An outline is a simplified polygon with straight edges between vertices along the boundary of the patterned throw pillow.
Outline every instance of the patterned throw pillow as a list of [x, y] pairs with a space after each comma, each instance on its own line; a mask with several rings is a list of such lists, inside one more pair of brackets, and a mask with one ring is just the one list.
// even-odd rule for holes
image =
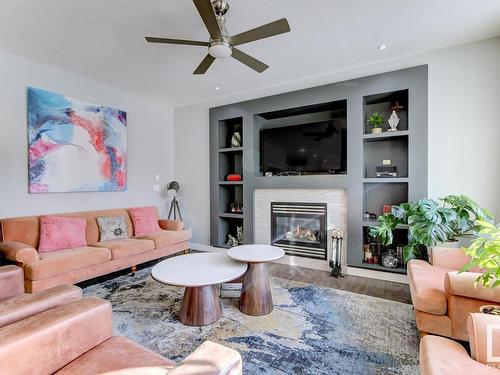
[[100, 232], [100, 241], [106, 241], [111, 240], [124, 239], [128, 238], [128, 235], [126, 219], [125, 217], [97, 217], [97, 220]]

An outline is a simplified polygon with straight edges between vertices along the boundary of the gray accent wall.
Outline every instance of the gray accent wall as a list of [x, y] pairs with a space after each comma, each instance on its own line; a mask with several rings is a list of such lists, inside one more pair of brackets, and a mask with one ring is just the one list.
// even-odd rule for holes
[[[364, 96], [408, 89], [409, 94], [408, 103], [408, 200], [415, 200], [427, 196], [428, 114], [428, 72], [427, 65], [415, 67], [277, 95], [214, 108], [210, 109], [210, 237], [211, 245], [220, 246], [221, 231], [219, 214], [224, 208], [219, 207], [219, 145], [221, 144], [219, 128], [221, 121], [239, 117], [243, 118], [243, 173], [244, 237], [245, 243], [253, 243], [253, 190], [266, 188], [327, 189], [344, 188], [347, 192], [347, 242], [348, 264], [358, 266], [362, 258], [363, 216], [363, 187], [364, 169], [363, 136], [365, 128], [363, 101]], [[266, 177], [260, 175], [258, 130], [262, 121], [255, 115], [263, 113], [336, 101], [347, 99], [347, 174], [337, 175], [280, 176]]]

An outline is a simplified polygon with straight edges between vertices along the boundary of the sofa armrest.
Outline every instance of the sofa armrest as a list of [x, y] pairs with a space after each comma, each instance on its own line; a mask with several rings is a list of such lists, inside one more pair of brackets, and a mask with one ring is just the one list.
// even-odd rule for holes
[[420, 375], [443, 375], [466, 374], [489, 374], [493, 375], [498, 374], [498, 370], [489, 367], [470, 358], [464, 347], [459, 343], [447, 338], [431, 335], [425, 335], [420, 342], [419, 359]]
[[9, 260], [14, 262], [21, 263], [24, 265], [31, 263], [40, 259], [39, 255], [37, 250], [31, 246], [20, 242], [7, 241], [0, 243], [0, 252], [3, 256]]
[[468, 272], [459, 273], [456, 271], [446, 273], [445, 278], [445, 289], [447, 296], [453, 295], [500, 303], [500, 288], [485, 288], [482, 284], [478, 283], [475, 286], [476, 279], [482, 274], [478, 273]]
[[94, 297], [90, 297], [40, 313], [0, 328], [0, 374], [53, 374], [67, 364], [108, 339], [112, 336], [112, 315], [111, 306], [109, 302]]
[[0, 300], [12, 298], [21, 295], [24, 291], [24, 280], [23, 271], [20, 267], [13, 265], [8, 265], [0, 267]]
[[[500, 357], [500, 316], [478, 313], [472, 313], [468, 315], [467, 326], [469, 337], [471, 353], [471, 357], [475, 360], [484, 364], [488, 364], [488, 355], [490, 356]], [[488, 340], [490, 340], [489, 347], [488, 346]], [[495, 364], [499, 364], [497, 360]]]
[[164, 230], [179, 231], [184, 229], [184, 224], [182, 221], [178, 220], [159, 219], [158, 222], [161, 228]]
[[242, 362], [241, 355], [235, 350], [210, 341], [206, 341], [171, 370], [167, 375], [201, 374], [210, 375], [238, 375], [242, 374]]
[[462, 248], [458, 248], [440, 247], [437, 246], [430, 249], [429, 259], [431, 264], [438, 267], [447, 268], [453, 270], [461, 270], [465, 264], [469, 262], [470, 258], [467, 256]]

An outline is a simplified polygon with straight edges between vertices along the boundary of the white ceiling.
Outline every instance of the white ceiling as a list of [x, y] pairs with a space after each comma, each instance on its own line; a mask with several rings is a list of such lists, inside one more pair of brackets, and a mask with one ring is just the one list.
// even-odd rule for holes
[[[416, 53], [434, 50], [500, 35], [500, 0], [252, 0], [228, 0], [230, 9], [226, 19], [229, 32], [235, 34], [282, 17], [288, 18], [292, 32], [241, 46], [242, 50], [270, 65], [269, 69], [262, 74], [258, 74], [233, 59], [217, 60], [205, 75], [193, 77], [192, 72], [207, 53], [205, 47], [146, 44], [144, 35], [201, 40], [208, 40], [208, 34], [192, 2], [188, 0], [0, 0], [0, 49], [45, 64], [61, 68], [143, 96], [159, 96], [176, 106], [294, 81], [343, 69]], [[390, 47], [384, 51], [378, 51], [377, 46], [384, 43]], [[214, 86], [221, 86], [220, 91], [214, 91]]]

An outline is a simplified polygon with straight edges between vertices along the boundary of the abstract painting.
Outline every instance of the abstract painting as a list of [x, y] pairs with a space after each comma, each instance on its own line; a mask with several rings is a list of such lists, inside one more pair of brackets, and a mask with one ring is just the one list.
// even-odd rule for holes
[[127, 186], [127, 125], [126, 112], [112, 108], [96, 105], [55, 93], [35, 88], [27, 87], [29, 167], [29, 193], [104, 191], [124, 191]]

